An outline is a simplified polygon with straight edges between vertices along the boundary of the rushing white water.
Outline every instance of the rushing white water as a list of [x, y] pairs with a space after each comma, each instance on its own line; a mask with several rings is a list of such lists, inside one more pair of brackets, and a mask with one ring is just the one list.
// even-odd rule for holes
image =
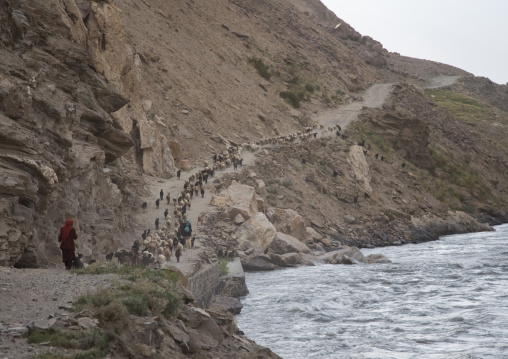
[[508, 358], [508, 225], [496, 226], [496, 231], [443, 237], [438, 241], [421, 244], [363, 250], [364, 254], [382, 253], [394, 262], [388, 264], [322, 265], [269, 272], [247, 273], [246, 279], [250, 294], [242, 300], [244, 307], [236, 319], [240, 330], [259, 344], [268, 347], [284, 358], [458, 358]]

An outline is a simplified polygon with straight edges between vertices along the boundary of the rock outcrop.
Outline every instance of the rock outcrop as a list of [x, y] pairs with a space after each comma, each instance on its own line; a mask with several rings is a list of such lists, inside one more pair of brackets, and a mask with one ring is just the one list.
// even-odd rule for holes
[[246, 241], [250, 242], [255, 249], [259, 249], [265, 251], [270, 245], [275, 238], [277, 232], [274, 226], [271, 224], [263, 213], [258, 212], [240, 226], [236, 232], [236, 234], [239, 243]]
[[305, 241], [307, 237], [307, 231], [304, 218], [300, 215], [293, 209], [285, 209], [275, 208], [271, 207], [273, 208], [269, 208], [266, 214], [268, 218], [278, 231], [289, 235], [294, 237], [301, 241]]
[[[134, 144], [129, 134], [121, 130], [119, 124], [111, 114], [130, 102], [99, 73], [93, 70], [93, 62], [87, 49], [87, 30], [78, 7], [74, 1], [14, 1], [0, 5], [1, 28], [0, 65], [0, 181], [0, 265], [39, 266], [58, 262], [60, 253], [57, 240], [59, 228], [67, 218], [73, 218], [79, 236], [78, 243], [79, 251], [86, 255], [103, 253], [117, 247], [120, 239], [131, 226], [126, 209], [131, 207], [135, 188], [131, 187], [132, 181], [123, 169], [117, 166], [121, 156], [128, 152]], [[95, 11], [90, 9], [89, 16]]]
[[352, 145], [350, 149], [348, 157], [348, 161], [353, 169], [355, 175], [356, 181], [358, 185], [364, 193], [371, 194], [372, 192], [372, 188], [370, 183], [371, 177], [369, 166], [365, 158], [363, 151], [363, 147], [356, 145]]
[[272, 253], [276, 254], [281, 255], [289, 253], [311, 253], [310, 249], [303, 243], [296, 238], [290, 235], [285, 234], [281, 232], [277, 232], [276, 237], [272, 241], [268, 247], [268, 253]]

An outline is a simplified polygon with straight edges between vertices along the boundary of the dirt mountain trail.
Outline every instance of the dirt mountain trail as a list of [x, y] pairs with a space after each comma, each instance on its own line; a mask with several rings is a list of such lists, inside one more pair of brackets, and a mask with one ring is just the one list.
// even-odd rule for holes
[[445, 75], [441, 76], [435, 77], [427, 81], [427, 82], [424, 87], [424, 88], [429, 89], [433, 89], [447, 86], [451, 85], [457, 81], [462, 76], [443, 76]]
[[[137, 218], [138, 222], [143, 224], [145, 229], [155, 230], [155, 220], [159, 217], [159, 229], [167, 225], [164, 215], [165, 208], [169, 211], [168, 217], [171, 217], [171, 230], [173, 230], [175, 221], [173, 198], [176, 198], [183, 189], [184, 183], [193, 174], [205, 168], [204, 159], [201, 165], [195, 165], [191, 171], [181, 173], [181, 178], [174, 177], [169, 179], [147, 176], [144, 177], [146, 187], [154, 196], [144, 198], [148, 205], [146, 212], [142, 212], [138, 213]], [[200, 232], [200, 227], [198, 223], [198, 218], [200, 214], [207, 211], [211, 208], [210, 201], [215, 192], [216, 183], [214, 184], [214, 180], [219, 179], [225, 174], [235, 172], [233, 165], [222, 170], [216, 170], [214, 177], [208, 179], [207, 183], [203, 186], [205, 191], [203, 197], [199, 194], [190, 200], [191, 207], [187, 211], [187, 219], [191, 221], [192, 229], [192, 235], [196, 236], [195, 249], [185, 249], [178, 263], [173, 253], [169, 262], [166, 262], [162, 267], [173, 266], [180, 270], [184, 275], [189, 275], [194, 272], [196, 263], [198, 261], [203, 248], [199, 238]], [[254, 161], [255, 156], [253, 152], [243, 151], [242, 156], [245, 165]], [[156, 201], [160, 196], [161, 188], [163, 191], [163, 200], [160, 199], [159, 208], [156, 208]], [[166, 196], [169, 191], [171, 197], [169, 206], [167, 203]], [[211, 164], [213, 161], [210, 159], [207, 161]], [[140, 239], [143, 230], [139, 233]], [[239, 165], [238, 170], [243, 169]]]
[[96, 275], [77, 275], [61, 269], [19, 269], [0, 267], [0, 293], [2, 300], [2, 305], [0, 309], [0, 333], [9, 328], [24, 327], [31, 321], [38, 318], [46, 318], [57, 311], [59, 306], [67, 305], [78, 297], [101, 287], [107, 287], [111, 285], [110, 280], [118, 277], [112, 274]]
[[[172, 220], [171, 228], [174, 228], [174, 212], [173, 198], [179, 194], [183, 189], [184, 182], [194, 173], [205, 168], [204, 161], [196, 161], [192, 170], [181, 174], [181, 180], [175, 177], [168, 179], [146, 176], [144, 177], [146, 185], [153, 196], [142, 199], [148, 203], [147, 212], [140, 212], [137, 217], [138, 222], [143, 224], [147, 229], [155, 230], [155, 219], [159, 218], [159, 228], [167, 225], [163, 214], [166, 207]], [[356, 120], [363, 108], [380, 108], [391, 93], [394, 84], [388, 83], [386, 84], [374, 84], [362, 94], [362, 101], [354, 102], [335, 109], [329, 109], [314, 115], [313, 120], [324, 128], [313, 130], [317, 138], [335, 136], [335, 132], [327, 129], [337, 124], [344, 130], [351, 122]], [[193, 235], [197, 236], [195, 245], [197, 249], [185, 250], [178, 264], [174, 255], [163, 267], [174, 266], [187, 275], [192, 274], [203, 248], [199, 240], [200, 230], [198, 224], [198, 218], [200, 214], [209, 210], [211, 197], [215, 192], [214, 180], [219, 179], [225, 174], [234, 172], [233, 165], [223, 170], [216, 170], [213, 178], [209, 179], [208, 183], [204, 185], [205, 193], [203, 198], [199, 195], [192, 198], [190, 208], [187, 213], [193, 229]], [[460, 76], [439, 76], [429, 81], [429, 88], [435, 88], [449, 85], [457, 80]], [[242, 155], [244, 167], [253, 163], [256, 157], [254, 153], [244, 149]], [[155, 203], [156, 199], [160, 197], [161, 188], [164, 194], [157, 210]], [[172, 197], [168, 206], [165, 196], [169, 192]], [[268, 144], [258, 147], [263, 148], [270, 148], [277, 145]], [[208, 159], [209, 164], [212, 164], [212, 160]], [[300, 143], [299, 139], [293, 143]], [[139, 234], [141, 237], [142, 229]]]
[[380, 108], [392, 90], [393, 84], [375, 84], [365, 91], [363, 95], [363, 100], [359, 102], [354, 102], [336, 109], [327, 110], [317, 114], [313, 119], [319, 124], [327, 127], [339, 124], [343, 130], [345, 129], [349, 123], [357, 119], [358, 115], [364, 107], [373, 108]]
[[[145, 229], [155, 230], [155, 219], [159, 218], [159, 227], [168, 226], [164, 217], [164, 210], [168, 209], [171, 220], [171, 229], [173, 229], [175, 220], [173, 199], [182, 191], [185, 181], [194, 173], [205, 168], [204, 159], [201, 165], [194, 166], [193, 170], [181, 173], [181, 178], [174, 177], [169, 179], [147, 176], [143, 177], [147, 188], [153, 195], [142, 199], [147, 202], [148, 206], [146, 212], [140, 211], [137, 216], [138, 222], [143, 224]], [[350, 122], [355, 120], [360, 112], [365, 107], [379, 108], [384, 102], [392, 89], [393, 84], [375, 84], [363, 93], [363, 101], [351, 103], [340, 108], [326, 111], [319, 114], [315, 117], [316, 122], [326, 128], [313, 131], [321, 138], [334, 135], [334, 132], [329, 132], [327, 128], [338, 123], [344, 130]], [[204, 185], [205, 193], [203, 199], [200, 194], [190, 200], [191, 206], [187, 212], [193, 228], [193, 235], [197, 235], [195, 249], [185, 250], [178, 263], [173, 254], [169, 262], [164, 263], [163, 267], [172, 266], [176, 267], [184, 274], [189, 275], [193, 273], [203, 248], [199, 240], [199, 231], [198, 218], [200, 214], [209, 210], [211, 197], [215, 192], [214, 180], [221, 178], [223, 174], [234, 172], [233, 165], [223, 170], [216, 170], [213, 178], [209, 179], [208, 183]], [[255, 153], [245, 150], [241, 153], [245, 167], [255, 161]], [[172, 200], [167, 204], [166, 196], [169, 191]], [[164, 199], [160, 200], [160, 190], [162, 190]], [[158, 198], [160, 202], [158, 209], [155, 202]], [[265, 145], [265, 149], [273, 146]], [[211, 159], [207, 162], [212, 163]], [[139, 234], [141, 237], [142, 229]]]

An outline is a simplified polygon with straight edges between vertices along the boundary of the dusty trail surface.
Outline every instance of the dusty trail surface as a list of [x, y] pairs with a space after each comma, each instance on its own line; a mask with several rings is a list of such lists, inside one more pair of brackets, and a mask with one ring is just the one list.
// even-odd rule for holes
[[392, 90], [393, 84], [375, 84], [365, 91], [363, 95], [363, 100], [359, 102], [354, 102], [337, 109], [331, 109], [317, 114], [314, 118], [317, 123], [327, 127], [339, 124], [343, 130], [349, 125], [349, 123], [357, 119], [357, 118], [363, 107], [374, 108], [380, 108]]
[[439, 76], [429, 80], [425, 85], [424, 87], [428, 89], [431, 89], [443, 87], [451, 85], [457, 81], [462, 76]]

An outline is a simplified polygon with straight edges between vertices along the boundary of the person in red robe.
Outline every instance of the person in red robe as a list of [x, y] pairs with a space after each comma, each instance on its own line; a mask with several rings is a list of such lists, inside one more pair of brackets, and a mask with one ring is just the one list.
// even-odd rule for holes
[[62, 255], [63, 261], [67, 270], [70, 270], [72, 267], [73, 260], [76, 259], [75, 252], [75, 245], [74, 240], [78, 238], [77, 234], [73, 226], [73, 221], [69, 218], [61, 228], [60, 233], [58, 240], [61, 242], [60, 247], [62, 251]]

